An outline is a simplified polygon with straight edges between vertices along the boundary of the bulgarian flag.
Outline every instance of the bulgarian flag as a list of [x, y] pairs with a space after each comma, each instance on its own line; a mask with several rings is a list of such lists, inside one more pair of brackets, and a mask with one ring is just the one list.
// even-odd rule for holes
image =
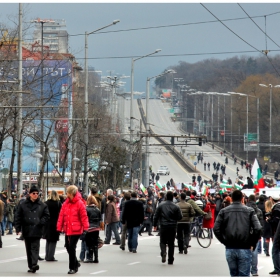
[[202, 195], [207, 196], [208, 196], [208, 186], [206, 185], [204, 185], [202, 189]]
[[156, 183], [156, 188], [159, 190], [163, 189], [162, 188], [162, 186], [158, 180]]
[[148, 194], [147, 190], [142, 183], [140, 184], [140, 188], [145, 195], [149, 195]]
[[257, 191], [259, 190], [257, 189], [263, 188], [265, 187], [265, 183], [261, 172], [259, 166], [257, 159], [255, 159], [253, 166], [251, 170], [251, 173], [253, 177], [254, 187], [256, 190]]
[[224, 179], [222, 181], [223, 184], [228, 184], [228, 180]]
[[221, 188], [232, 189], [232, 185], [226, 184], [222, 184], [221, 182], [220, 187]]
[[235, 189], [240, 190], [244, 187], [243, 186], [238, 184], [235, 184], [234, 187]]
[[227, 192], [227, 189], [225, 188], [221, 188], [223, 189], [220, 189], [219, 193], [222, 194]]

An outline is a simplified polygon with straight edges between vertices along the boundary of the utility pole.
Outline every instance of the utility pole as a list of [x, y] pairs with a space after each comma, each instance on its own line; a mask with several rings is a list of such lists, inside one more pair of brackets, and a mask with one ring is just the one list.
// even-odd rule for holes
[[[139, 166], [140, 164], [139, 171], [139, 180], [138, 185], [139, 187], [141, 182], [142, 184], [142, 139], [141, 134], [142, 136], [142, 121], [140, 118], [140, 138], [139, 153]], [[148, 168], [148, 166], [144, 167], [147, 168]]]
[[17, 179], [17, 190], [19, 195], [21, 194], [23, 190], [22, 169], [22, 106], [22, 54], [22, 3], [19, 3], [19, 20], [18, 41], [18, 57], [19, 61], [18, 68], [18, 92], [19, 90], [18, 97], [18, 107], [19, 105], [18, 112], [18, 158]]

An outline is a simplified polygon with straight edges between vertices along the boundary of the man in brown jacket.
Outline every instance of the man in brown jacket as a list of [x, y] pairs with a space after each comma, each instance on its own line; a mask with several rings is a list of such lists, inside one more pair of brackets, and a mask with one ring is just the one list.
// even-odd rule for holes
[[179, 254], [183, 254], [183, 250], [185, 255], [188, 253], [189, 242], [190, 230], [190, 223], [191, 219], [195, 216], [195, 211], [190, 203], [189, 203], [185, 201], [186, 197], [186, 195], [184, 192], [180, 194], [180, 200], [177, 204], [181, 210], [183, 217], [177, 224], [177, 235], [179, 251]]
[[[4, 215], [4, 203], [0, 198], [0, 223], [2, 222]], [[2, 248], [2, 237], [1, 226], [0, 229], [0, 248]]]
[[119, 221], [119, 217], [118, 216], [116, 207], [115, 202], [114, 203], [115, 198], [113, 195], [109, 195], [107, 198], [107, 203], [105, 213], [105, 221], [104, 221], [106, 225], [106, 237], [104, 243], [105, 244], [110, 244], [111, 236], [111, 234], [112, 230], [115, 236], [116, 240], [116, 242], [112, 244], [114, 245], [120, 245], [121, 243], [120, 237], [118, 232], [117, 225]]

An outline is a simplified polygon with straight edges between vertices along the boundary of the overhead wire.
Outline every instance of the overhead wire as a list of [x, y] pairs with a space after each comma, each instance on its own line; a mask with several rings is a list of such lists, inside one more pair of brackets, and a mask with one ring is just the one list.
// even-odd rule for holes
[[199, 4], [202, 6], [214, 17], [223, 25], [231, 32], [241, 40], [252, 48], [255, 49], [255, 50], [263, 55], [266, 55], [266, 56], [273, 67], [275, 71], [278, 75], [279, 77], [280, 75], [280, 74], [277, 70], [268, 56], [264, 53], [260, 50], [259, 50], [255, 47], [245, 40], [235, 32], [226, 25], [216, 16], [204, 5], [201, 3]]

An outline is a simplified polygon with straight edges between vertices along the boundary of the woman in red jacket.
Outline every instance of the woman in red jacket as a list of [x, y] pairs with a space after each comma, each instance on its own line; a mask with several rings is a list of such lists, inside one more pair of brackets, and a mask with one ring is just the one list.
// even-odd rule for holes
[[67, 199], [63, 204], [60, 212], [57, 224], [57, 231], [65, 233], [65, 246], [69, 255], [69, 269], [68, 274], [74, 274], [77, 272], [80, 265], [76, 257], [76, 246], [81, 234], [85, 234], [89, 227], [88, 217], [87, 216], [86, 207], [82, 200], [81, 194], [78, 191], [78, 187], [72, 185], [67, 188]]
[[203, 218], [203, 228], [205, 228], [210, 229], [211, 233], [211, 238], [213, 238], [213, 232], [215, 213], [216, 205], [212, 197], [211, 196], [207, 196], [209, 197], [206, 197], [206, 203], [207, 201], [205, 208], [202, 210], [207, 213], [208, 213], [210, 210], [212, 214], [212, 218], [209, 220], [205, 220], [207, 219]]

